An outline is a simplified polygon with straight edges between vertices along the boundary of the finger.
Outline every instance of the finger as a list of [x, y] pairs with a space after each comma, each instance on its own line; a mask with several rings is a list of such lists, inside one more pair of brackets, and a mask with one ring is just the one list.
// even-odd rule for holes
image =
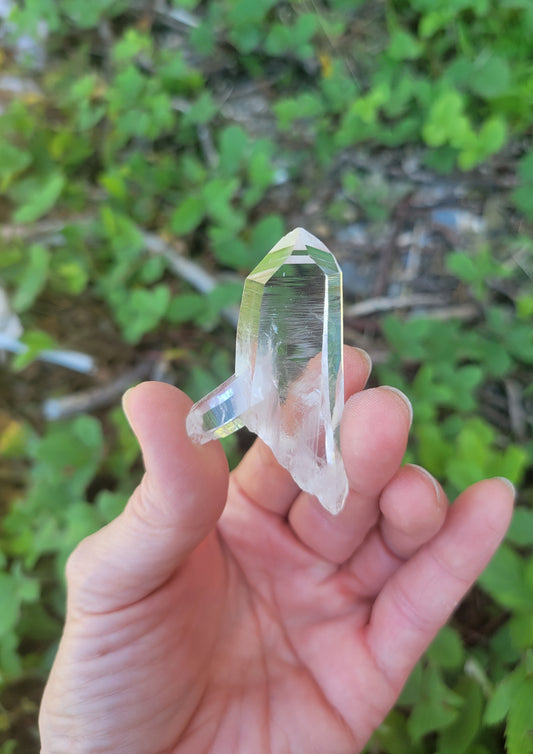
[[396, 692], [400, 689], [415, 663], [488, 563], [502, 539], [511, 519], [514, 494], [511, 484], [504, 479], [496, 478], [474, 484], [461, 494], [449, 511], [446, 522], [437, 536], [399, 569], [385, 586], [375, 602], [367, 629], [367, 644], [378, 666]]
[[[285, 516], [299, 492], [299, 488], [291, 477], [290, 473], [277, 462], [272, 452], [261, 440], [257, 439], [242, 461], [232, 474], [232, 482], [244, 497], [262, 508], [280, 515]], [[371, 362], [367, 353], [359, 349], [344, 347], [345, 396], [347, 397], [364, 388], [371, 370]]]
[[400, 469], [383, 491], [380, 500], [380, 508], [382, 515], [380, 526], [381, 534], [384, 543], [395, 555], [405, 559], [410, 557], [440, 530], [444, 522], [448, 508], [448, 501], [440, 485], [425, 469], [415, 465], [407, 465]]
[[378, 500], [382, 490], [398, 470], [405, 452], [412, 413], [410, 402], [400, 391], [386, 387], [379, 387], [354, 395], [346, 405], [341, 428], [341, 448], [349, 483], [349, 493], [343, 510], [336, 516], [329, 514], [320, 504], [316, 498], [305, 493], [301, 493], [290, 510], [289, 520], [295, 532], [301, 541], [321, 556], [337, 564], [343, 563], [350, 558], [375, 524], [379, 514]]
[[88, 611], [103, 612], [137, 601], [157, 588], [166, 581], [192, 549], [201, 542], [215, 525], [223, 509], [226, 497], [228, 473], [226, 459], [218, 442], [200, 446], [192, 443], [186, 433], [185, 418], [191, 404], [189, 398], [177, 389], [165, 383], [148, 382], [135, 387], [124, 396], [124, 409], [141, 446], [146, 474], [121, 515], [100, 531], [84, 540], [72, 554], [67, 565], [70, 602]]
[[382, 492], [379, 505], [381, 513], [379, 523], [369, 534], [348, 564], [346, 569], [356, 578], [356, 593], [364, 599], [375, 598], [385, 583], [402, 564], [407, 559], [438, 533], [444, 523], [448, 507], [448, 502], [444, 492], [436, 480], [424, 469], [418, 466], [409, 464], [399, 470]]

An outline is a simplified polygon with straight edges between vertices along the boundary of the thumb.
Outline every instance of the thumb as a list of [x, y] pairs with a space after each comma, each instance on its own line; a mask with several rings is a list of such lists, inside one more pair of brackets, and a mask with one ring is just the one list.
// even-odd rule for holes
[[69, 609], [98, 613], [115, 610], [142, 599], [159, 587], [172, 575], [186, 557], [212, 530], [221, 514], [226, 500], [228, 480], [228, 466], [222, 449], [217, 442], [202, 446], [193, 445], [186, 432], [185, 419], [192, 402], [183, 392], [165, 383], [145, 382], [128, 391], [123, 398], [124, 411], [141, 446], [146, 472], [123, 512], [103, 529], [82, 541], [67, 561], [67, 581], [69, 589]]

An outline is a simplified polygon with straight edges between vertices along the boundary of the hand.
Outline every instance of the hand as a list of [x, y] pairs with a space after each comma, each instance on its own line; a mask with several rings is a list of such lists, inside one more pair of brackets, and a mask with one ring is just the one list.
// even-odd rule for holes
[[107, 527], [83, 541], [69, 559], [67, 619], [59, 650], [44, 694], [40, 718], [43, 754], [312, 754], [356, 754], [393, 705], [414, 664], [492, 556], [510, 521], [514, 491], [506, 480], [490, 479], [471, 486], [449, 507], [442, 488], [424, 469], [409, 465], [400, 468], [410, 424], [410, 406], [402, 394], [384, 387], [362, 391], [370, 369], [362, 352], [346, 348], [347, 401], [340, 438], [351, 489], [344, 511], [333, 518], [297, 486], [258, 440], [229, 479], [225, 457], [219, 443], [193, 446], [184, 429], [190, 399], [168, 384], [145, 383], [128, 392], [124, 407], [143, 450], [146, 474], [123, 513]]

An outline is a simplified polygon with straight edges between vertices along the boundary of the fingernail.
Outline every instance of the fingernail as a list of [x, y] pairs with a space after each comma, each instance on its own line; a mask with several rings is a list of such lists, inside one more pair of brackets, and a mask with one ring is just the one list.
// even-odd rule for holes
[[430, 480], [435, 490], [436, 495], [438, 500], [440, 500], [441, 494], [441, 487], [431, 473], [423, 467], [416, 464], [408, 464], [412, 467], [417, 469], [421, 473], [429, 480]]
[[413, 408], [411, 403], [409, 399], [403, 392], [396, 388], [391, 386], [382, 386], [382, 388], [390, 391], [397, 395], [402, 401], [407, 408], [409, 413], [409, 426], [413, 425], [412, 424], [413, 418]]
[[372, 360], [368, 352], [361, 348], [357, 348], [354, 350], [357, 350], [363, 359], [367, 364], [369, 374], [372, 370], [373, 364], [372, 365]]
[[513, 498], [516, 498], [516, 489], [514, 485], [510, 480], [505, 477], [501, 476], [497, 477], [494, 478], [497, 479], [504, 483], [512, 492], [513, 496]]
[[122, 399], [122, 408], [124, 413], [126, 417], [130, 423], [131, 424], [130, 418], [128, 410], [128, 403], [130, 395], [133, 389], [134, 388], [130, 388], [123, 394]]

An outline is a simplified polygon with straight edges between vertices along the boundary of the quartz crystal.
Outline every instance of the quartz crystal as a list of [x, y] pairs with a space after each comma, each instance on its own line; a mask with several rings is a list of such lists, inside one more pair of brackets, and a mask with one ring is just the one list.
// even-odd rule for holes
[[342, 301], [342, 275], [334, 256], [320, 240], [299, 227], [285, 236], [273, 247], [247, 278], [245, 282], [237, 329], [235, 374], [193, 406], [187, 418], [187, 431], [193, 440], [200, 443], [226, 436], [244, 426], [256, 434], [270, 447], [279, 463], [288, 470], [301, 489], [314, 495], [330, 513], [335, 514], [342, 509], [349, 487], [339, 447], [339, 426], [344, 404]]

